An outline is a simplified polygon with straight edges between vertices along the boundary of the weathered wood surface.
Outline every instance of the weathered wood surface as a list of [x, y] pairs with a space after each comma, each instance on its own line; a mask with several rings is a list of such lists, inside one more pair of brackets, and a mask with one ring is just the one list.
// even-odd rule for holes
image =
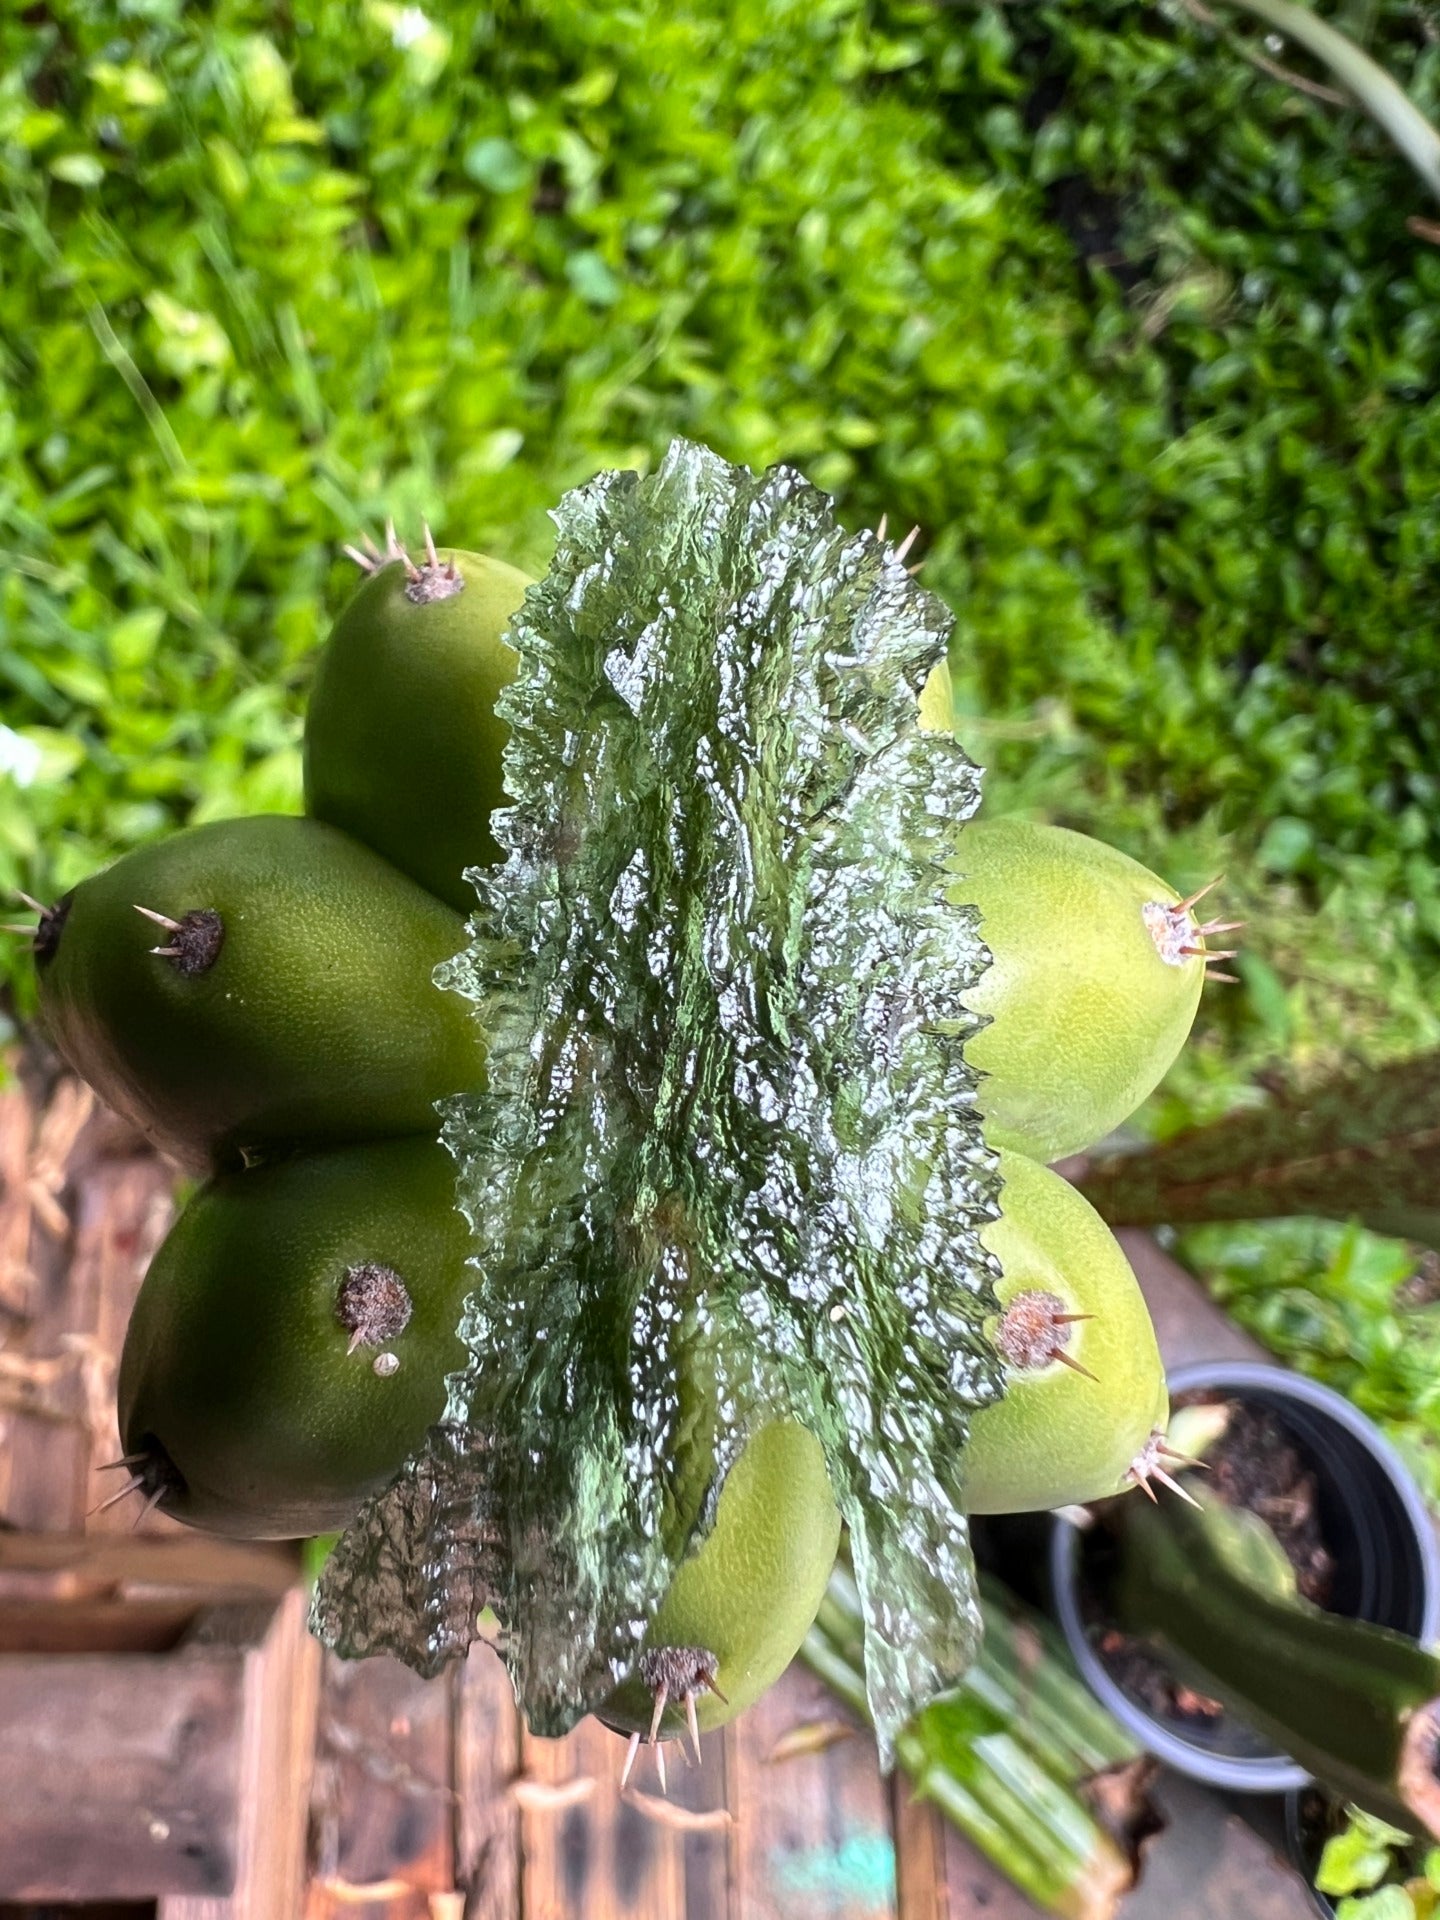
[[0, 1653], [162, 1652], [178, 1644], [201, 1607], [266, 1596], [276, 1603], [295, 1584], [295, 1555], [287, 1547], [231, 1542], [178, 1529], [164, 1537], [0, 1532]]
[[237, 1757], [243, 1698], [243, 1655], [234, 1651], [227, 1658], [135, 1655], [7, 1656], [0, 1665], [0, 1818], [4, 1824], [0, 1889], [8, 1899], [79, 1901], [101, 1896], [138, 1898], [164, 1892], [224, 1893], [233, 1885], [237, 1856]]
[[160, 1898], [163, 1920], [287, 1920], [303, 1903], [320, 1652], [307, 1633], [295, 1548], [209, 1539], [151, 1512], [134, 1532], [135, 1500], [97, 1511], [117, 1485], [100, 1467], [118, 1453], [113, 1383], [125, 1326], [147, 1264], [173, 1214], [174, 1172], [71, 1079], [0, 1091], [0, 1901]]
[[292, 1584], [275, 1606], [258, 1603], [216, 1610], [205, 1617], [196, 1634], [193, 1654], [220, 1656], [229, 1644], [239, 1648], [242, 1658], [242, 1716], [235, 1747], [235, 1872], [226, 1894], [180, 1894], [158, 1901], [157, 1920], [265, 1920], [302, 1913], [309, 1870], [306, 1811], [313, 1768], [321, 1659], [306, 1624], [307, 1602], [303, 1588]]
[[[64, 1077], [35, 1099], [17, 1087], [0, 1092], [0, 1520], [23, 1531], [129, 1532], [134, 1515], [123, 1501], [103, 1512], [93, 1511], [115, 1488], [115, 1478], [98, 1470], [119, 1453], [114, 1400], [115, 1372], [126, 1323], [148, 1262], [172, 1218], [174, 1173], [135, 1133], [100, 1108], [82, 1083]], [[175, 1533], [176, 1525], [156, 1513], [144, 1523], [147, 1534]]]
[[[132, 1537], [126, 1505], [93, 1513], [114, 1481], [96, 1470], [116, 1453], [112, 1381], [125, 1323], [149, 1257], [171, 1218], [172, 1171], [66, 1081], [40, 1102], [0, 1091], [0, 1650], [0, 1740], [0, 1902], [19, 1897], [14, 1859], [36, 1839], [17, 1819], [42, 1782], [78, 1819], [44, 1862], [27, 1864], [26, 1898], [122, 1899], [132, 1888], [159, 1895], [158, 1920], [689, 1920], [1033, 1920], [1036, 1909], [902, 1784], [881, 1780], [869, 1739], [806, 1671], [795, 1667], [756, 1709], [705, 1742], [702, 1768], [671, 1758], [669, 1798], [659, 1798], [648, 1753], [623, 1800], [617, 1788], [624, 1743], [592, 1722], [556, 1743], [523, 1732], [501, 1664], [482, 1646], [459, 1671], [427, 1684], [389, 1660], [346, 1665], [320, 1653], [306, 1635], [291, 1549], [206, 1540], [153, 1513]], [[1120, 1920], [1204, 1920], [1218, 1912], [1307, 1920], [1301, 1885], [1207, 1794], [1181, 1788], [1182, 1815], [1151, 1849], [1142, 1887], [1123, 1904]], [[1250, 1347], [1145, 1236], [1125, 1235], [1171, 1361]], [[180, 1646], [203, 1600], [233, 1603], [248, 1592], [250, 1608], [211, 1613], [212, 1630]], [[104, 1851], [110, 1877], [80, 1887], [72, 1861]], [[77, 1652], [78, 1648], [176, 1647], [171, 1653]]]
[[305, 1920], [333, 1920], [333, 1916], [383, 1914], [391, 1920], [426, 1920], [431, 1896], [454, 1890], [457, 1796], [454, 1784], [454, 1675], [426, 1683], [389, 1658], [348, 1664], [325, 1656], [311, 1819], [311, 1878]]

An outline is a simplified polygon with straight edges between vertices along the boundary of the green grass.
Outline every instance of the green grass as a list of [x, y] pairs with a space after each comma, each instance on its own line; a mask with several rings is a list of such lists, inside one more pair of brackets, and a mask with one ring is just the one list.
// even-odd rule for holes
[[[0, 24], [0, 714], [0, 862], [0, 883], [51, 896], [118, 851], [187, 821], [299, 805], [298, 731], [315, 652], [352, 576], [337, 545], [385, 518], [543, 567], [555, 497], [604, 465], [648, 465], [677, 431], [757, 466], [785, 459], [837, 494], [851, 523], [921, 524], [927, 581], [956, 608], [961, 734], [990, 769], [993, 799], [1097, 830], [1187, 884], [1225, 865], [1253, 920], [1244, 985], [1209, 1012], [1180, 1105], [1235, 1098], [1268, 1051], [1409, 1047], [1435, 1029], [1424, 983], [1440, 942], [1439, 700], [1440, 252], [1406, 230], [1407, 214], [1432, 215], [1413, 176], [1372, 125], [1264, 75], [1182, 11], [1112, 0], [959, 7], [783, 0], [440, 8], [444, 27], [400, 7], [66, 0]], [[1440, 55], [1431, 11], [1384, 0], [1370, 44], [1424, 107], [1436, 111]]]

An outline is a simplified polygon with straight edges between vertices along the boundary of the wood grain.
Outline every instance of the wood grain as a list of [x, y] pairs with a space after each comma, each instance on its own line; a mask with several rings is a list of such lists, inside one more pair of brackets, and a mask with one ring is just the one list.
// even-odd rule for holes
[[896, 1848], [897, 1903], [899, 1920], [949, 1920], [950, 1912], [946, 1868], [944, 1823], [934, 1808], [916, 1799], [903, 1775], [897, 1774], [890, 1781], [892, 1823]]
[[304, 1906], [307, 1871], [307, 1813], [314, 1755], [320, 1650], [306, 1629], [307, 1594], [293, 1586], [274, 1607], [252, 1604], [212, 1611], [193, 1644], [200, 1646], [236, 1645], [242, 1650], [244, 1698], [237, 1772], [236, 1876], [229, 1899], [177, 1897], [160, 1901], [156, 1920], [297, 1920]]
[[465, 1896], [464, 1920], [514, 1920], [521, 1912], [521, 1859], [520, 1810], [510, 1788], [522, 1764], [521, 1726], [508, 1676], [499, 1658], [485, 1645], [476, 1644], [457, 1677], [455, 1709], [456, 1879]]
[[[60, 1078], [41, 1106], [19, 1084], [0, 1092], [0, 1439], [0, 1515], [10, 1526], [27, 1530], [128, 1532], [139, 1509], [124, 1501], [102, 1514], [90, 1511], [124, 1480], [95, 1470], [118, 1453], [113, 1388], [123, 1332], [146, 1267], [173, 1214], [174, 1170], [103, 1109], [77, 1080]], [[143, 1530], [173, 1534], [177, 1524], [154, 1513]]]
[[173, 1535], [160, 1538], [75, 1534], [0, 1534], [0, 1653], [162, 1652], [178, 1644], [202, 1607], [249, 1598], [279, 1599], [296, 1580], [299, 1567], [294, 1549], [285, 1545], [223, 1541], [177, 1529]]
[[524, 1785], [556, 1792], [548, 1805], [540, 1794], [522, 1801], [521, 1823], [526, 1920], [571, 1920], [582, 1915], [595, 1920], [664, 1920], [685, 1912], [683, 1844], [677, 1832], [646, 1816], [630, 1797], [617, 1792], [625, 1742], [591, 1717], [560, 1741], [523, 1736]]
[[174, 1655], [0, 1656], [0, 1807], [4, 1808], [5, 1844], [0, 1853], [0, 1894], [13, 1899], [64, 1901], [155, 1896], [164, 1893], [226, 1894], [234, 1883], [238, 1853], [237, 1797], [245, 1670], [244, 1651], [225, 1647]]
[[389, 1657], [347, 1663], [328, 1653], [323, 1657], [312, 1807], [312, 1875], [304, 1914], [311, 1920], [431, 1920], [431, 1896], [455, 1890], [456, 1795], [453, 1775], [452, 1718], [456, 1680], [453, 1670], [428, 1683]]
[[808, 1672], [793, 1664], [780, 1683], [726, 1730], [730, 1810], [735, 1815], [731, 1851], [732, 1910], [744, 1920], [797, 1920], [797, 1916], [821, 1912], [830, 1920], [894, 1920], [897, 1914], [893, 1840], [888, 1795], [877, 1767], [873, 1740], [861, 1734], [788, 1759], [771, 1760], [776, 1744], [799, 1727], [837, 1721], [834, 1697]]

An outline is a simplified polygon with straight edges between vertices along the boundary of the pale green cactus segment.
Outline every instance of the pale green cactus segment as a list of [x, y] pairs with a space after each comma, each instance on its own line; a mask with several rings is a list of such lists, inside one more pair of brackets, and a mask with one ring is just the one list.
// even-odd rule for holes
[[[316, 1601], [319, 1631], [347, 1653], [387, 1649], [425, 1669], [464, 1649], [480, 1604], [494, 1607], [520, 1703], [537, 1732], [561, 1733], [624, 1677], [686, 1546], [712, 1522], [720, 1483], [748, 1433], [776, 1412], [797, 1417], [820, 1438], [866, 1604], [869, 1693], [884, 1752], [910, 1713], [965, 1670], [978, 1634], [961, 1467], [970, 1414], [1000, 1394], [1001, 1371], [984, 1331], [998, 1268], [979, 1240], [999, 1190], [961, 1046], [979, 1025], [964, 1001], [988, 960], [971, 915], [946, 903], [941, 865], [978, 800], [978, 771], [949, 736], [917, 729], [916, 694], [944, 650], [951, 617], [874, 535], [845, 533], [824, 496], [786, 468], [759, 477], [678, 441], [652, 477], [607, 472], [563, 500], [555, 561], [508, 630], [521, 670], [497, 709], [510, 729], [504, 783], [516, 804], [492, 817], [505, 864], [471, 874], [481, 898], [470, 946], [441, 977], [472, 1000], [489, 1042], [487, 1091], [452, 1102], [445, 1128], [474, 1235], [475, 1290], [461, 1331], [475, 1358], [452, 1382], [446, 1421], [389, 1494], [371, 1504], [337, 1550]], [[683, 1347], [704, 1339], [722, 1413], [699, 1500], [679, 1388]]]
[[1101, 1499], [1136, 1487], [1152, 1437], [1162, 1437], [1168, 1410], [1164, 1370], [1147, 1305], [1124, 1251], [1104, 1221], [1073, 1187], [1051, 1170], [1007, 1149], [1000, 1154], [1002, 1217], [986, 1226], [983, 1239], [1004, 1268], [998, 1297], [1004, 1314], [996, 1339], [1008, 1365], [1006, 1397], [976, 1418], [966, 1461], [968, 1509], [973, 1514], [1036, 1511]]

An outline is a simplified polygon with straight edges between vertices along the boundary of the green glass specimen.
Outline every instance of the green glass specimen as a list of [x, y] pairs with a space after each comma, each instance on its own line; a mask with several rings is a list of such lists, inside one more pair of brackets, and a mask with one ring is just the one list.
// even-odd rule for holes
[[[998, 1212], [995, 1158], [984, 1143], [963, 1043], [979, 1026], [964, 1002], [987, 962], [973, 913], [945, 902], [941, 865], [978, 800], [978, 771], [949, 736], [917, 727], [917, 692], [944, 651], [951, 617], [876, 537], [839, 528], [827, 498], [786, 468], [758, 477], [679, 441], [651, 477], [607, 472], [563, 500], [553, 567], [513, 619], [520, 671], [497, 708], [510, 730], [503, 779], [515, 804], [492, 820], [507, 859], [480, 878], [474, 941], [440, 977], [471, 1000], [490, 1044], [486, 1091], [452, 1101], [444, 1138], [456, 1156], [477, 1281], [461, 1331], [473, 1357], [428, 1445], [344, 1535], [316, 1592], [315, 1627], [345, 1654], [390, 1651], [427, 1672], [466, 1648], [481, 1607], [492, 1606], [521, 1706], [537, 1733], [560, 1734], [624, 1680], [688, 1543], [711, 1526], [725, 1475], [750, 1433], [775, 1415], [797, 1418], [818, 1437], [851, 1543], [867, 1620], [867, 1686], [884, 1754], [909, 1714], [964, 1672], [979, 1634], [961, 1469], [969, 1415], [999, 1397], [1002, 1374], [983, 1331], [997, 1269], [978, 1232]], [[686, 1489], [678, 1358], [698, 1326], [711, 1352], [723, 1422], [698, 1515]]]

